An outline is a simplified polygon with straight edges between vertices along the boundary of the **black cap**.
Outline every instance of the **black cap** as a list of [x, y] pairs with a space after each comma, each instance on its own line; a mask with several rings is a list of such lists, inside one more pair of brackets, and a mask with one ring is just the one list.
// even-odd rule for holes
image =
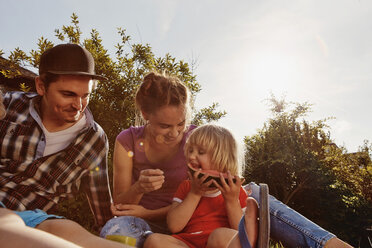
[[95, 79], [104, 80], [108, 78], [95, 74], [95, 65], [93, 57], [89, 51], [79, 45], [75, 44], [61, 44], [47, 50], [41, 55], [39, 69], [39, 75], [46, 72], [59, 75], [85, 75], [90, 76]]

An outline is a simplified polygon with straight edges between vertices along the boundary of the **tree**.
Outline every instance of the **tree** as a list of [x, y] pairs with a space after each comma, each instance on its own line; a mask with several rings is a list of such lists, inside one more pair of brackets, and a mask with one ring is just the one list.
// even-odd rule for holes
[[[126, 30], [122, 28], [118, 28], [118, 34], [121, 39], [119, 43], [114, 46], [116, 50], [114, 56], [111, 56], [102, 44], [102, 40], [97, 30], [92, 29], [90, 33], [90, 37], [83, 39], [79, 24], [78, 16], [72, 13], [71, 20], [71, 24], [55, 30], [55, 35], [59, 41], [79, 44], [83, 46], [92, 53], [96, 63], [96, 73], [104, 76], [108, 78], [107, 82], [100, 82], [92, 96], [89, 106], [92, 111], [96, 121], [102, 126], [108, 137], [110, 145], [110, 153], [109, 160], [111, 163], [111, 153], [115, 139], [121, 130], [125, 129], [134, 124], [136, 117], [136, 112], [134, 104], [134, 99], [137, 88], [141, 82], [144, 75], [149, 72], [154, 70], [159, 71], [165, 71], [169, 74], [179, 77], [189, 87], [193, 101], [197, 93], [201, 90], [201, 86], [192, 72], [188, 63], [177, 59], [168, 54], [163, 57], [156, 57], [153, 53], [150, 44], [131, 44], [131, 37], [126, 34]], [[43, 37], [38, 40], [37, 49], [32, 51], [28, 54], [19, 48], [17, 48], [10, 53], [9, 60], [16, 65], [28, 66], [37, 68], [40, 60], [40, 56], [45, 50], [54, 46], [54, 43]], [[59, 213], [71, 219], [75, 220], [89, 229], [91, 229], [92, 224], [89, 220], [91, 219], [89, 208], [86, 204], [82, 205], [83, 197], [79, 196], [68, 201], [59, 209]], [[202, 124], [206, 121], [217, 120], [227, 113], [217, 111], [218, 104], [214, 103], [210, 106], [198, 111], [194, 108], [194, 118], [193, 123]], [[9, 77], [17, 75], [17, 73], [4, 73]], [[111, 174], [112, 168], [110, 163], [109, 169]], [[75, 211], [70, 208], [75, 206]], [[1, 56], [4, 52], [0, 50]]]
[[245, 142], [247, 150], [246, 157], [246, 168], [245, 175], [250, 179], [268, 182], [270, 186], [270, 192], [287, 204], [292, 201], [294, 196], [302, 191], [306, 188], [313, 188], [318, 182], [318, 174], [323, 172], [319, 163], [318, 157], [324, 155], [323, 146], [330, 143], [329, 135], [323, 130], [326, 126], [324, 121], [320, 121], [312, 123], [305, 121], [300, 122], [298, 119], [306, 115], [310, 108], [308, 103], [299, 104], [297, 103], [292, 111], [286, 112], [287, 104], [284, 100], [278, 101], [273, 95], [270, 101], [273, 106], [271, 110], [275, 118], [270, 119], [258, 133], [258, 134], [245, 138]]
[[[81, 44], [92, 53], [96, 63], [96, 72], [108, 78], [108, 82], [101, 82], [92, 96], [89, 106], [93, 113], [97, 122], [101, 125], [107, 134], [112, 148], [116, 136], [120, 131], [134, 124], [136, 114], [134, 104], [134, 98], [136, 90], [145, 74], [153, 70], [160, 71], [164, 71], [170, 74], [178, 77], [189, 87], [192, 96], [193, 102], [197, 94], [201, 89], [201, 85], [197, 82], [196, 77], [192, 72], [188, 63], [177, 59], [168, 54], [163, 57], [156, 57], [153, 53], [150, 44], [131, 44], [131, 37], [126, 34], [126, 30], [122, 28], [118, 28], [118, 34], [122, 40], [115, 45], [116, 51], [113, 59], [102, 44], [102, 40], [97, 30], [92, 29], [89, 38], [82, 39], [82, 33], [79, 26], [78, 16], [73, 13], [71, 17], [71, 24], [55, 30], [55, 35], [59, 41]], [[18, 47], [10, 52], [9, 60], [16, 65], [29, 66], [29, 67], [38, 68], [40, 57], [45, 50], [54, 46], [52, 42], [42, 36], [38, 41], [37, 50], [31, 50], [29, 55]], [[213, 120], [217, 120], [226, 115], [226, 111], [217, 111], [218, 104], [214, 102], [211, 106], [196, 110], [194, 107], [193, 123], [200, 124]], [[10, 72], [5, 70], [2, 73], [6, 76], [13, 77], [19, 74], [14, 69]], [[0, 55], [5, 53], [0, 49]]]
[[244, 175], [247, 181], [268, 182], [271, 194], [317, 223], [353, 244], [357, 245], [360, 234], [371, 222], [371, 166], [370, 151], [367, 143], [355, 154], [349, 154], [344, 147], [339, 147], [331, 140], [330, 133], [327, 129], [327, 119], [310, 122], [300, 118], [305, 116], [310, 110], [311, 105], [307, 103], [287, 103], [284, 98], [279, 100], [272, 95], [269, 101], [273, 115], [255, 135], [245, 138], [246, 152], [246, 167]]

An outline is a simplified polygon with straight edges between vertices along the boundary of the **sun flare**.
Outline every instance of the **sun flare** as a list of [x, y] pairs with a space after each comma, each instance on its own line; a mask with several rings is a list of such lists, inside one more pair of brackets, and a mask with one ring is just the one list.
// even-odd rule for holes
[[262, 54], [258, 55], [249, 63], [248, 68], [249, 74], [247, 75], [250, 83], [254, 88], [267, 91], [271, 91], [274, 93], [282, 93], [289, 89], [298, 79], [299, 74], [298, 67], [294, 58], [284, 54]]

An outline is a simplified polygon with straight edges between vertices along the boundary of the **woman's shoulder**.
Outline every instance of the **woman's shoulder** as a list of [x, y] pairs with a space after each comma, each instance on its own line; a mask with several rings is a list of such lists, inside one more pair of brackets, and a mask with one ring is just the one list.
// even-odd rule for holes
[[117, 135], [116, 140], [120, 143], [125, 146], [125, 144], [129, 143], [130, 144], [132, 143], [143, 136], [144, 126], [132, 126], [122, 131]]

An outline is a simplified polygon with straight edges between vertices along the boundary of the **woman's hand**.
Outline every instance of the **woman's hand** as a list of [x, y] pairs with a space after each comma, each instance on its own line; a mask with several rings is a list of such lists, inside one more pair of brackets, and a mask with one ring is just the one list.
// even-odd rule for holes
[[142, 218], [146, 218], [149, 210], [143, 207], [143, 206], [132, 204], [111, 204], [111, 211], [114, 216], [133, 216]]
[[[225, 202], [231, 202], [235, 201], [239, 199], [240, 189], [245, 180], [246, 179], [241, 179], [237, 176], [232, 176], [230, 172], [230, 171], [227, 172], [228, 178], [228, 183], [226, 183], [225, 178], [224, 178], [222, 173], [220, 173], [220, 177], [221, 185], [219, 184], [215, 181], [213, 182], [216, 187], [220, 190], [225, 200]], [[236, 182], [234, 184], [233, 178], [235, 178]]]
[[141, 171], [139, 177], [138, 182], [137, 180], [136, 185], [138, 192], [143, 193], [147, 193], [161, 188], [163, 184], [165, 179], [163, 170], [157, 169], [147, 169]]

